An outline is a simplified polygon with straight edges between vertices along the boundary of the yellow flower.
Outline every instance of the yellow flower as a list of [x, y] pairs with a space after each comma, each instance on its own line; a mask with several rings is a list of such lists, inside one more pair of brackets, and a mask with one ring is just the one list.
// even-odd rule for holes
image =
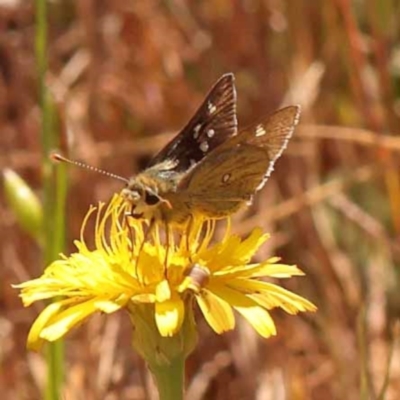
[[[193, 299], [197, 302], [206, 320], [216, 333], [220, 333], [233, 329], [235, 324], [234, 309], [246, 318], [259, 334], [266, 338], [276, 334], [276, 327], [268, 311], [278, 306], [292, 315], [300, 311], [315, 311], [316, 307], [309, 301], [277, 285], [262, 279], [266, 277], [281, 278], [304, 275], [297, 267], [278, 263], [279, 259], [275, 257], [260, 263], [251, 263], [252, 258], [258, 249], [269, 237], [256, 228], [245, 241], [230, 233], [229, 221], [224, 237], [219, 243], [211, 244], [215, 229], [215, 221], [193, 221], [190, 231], [174, 238], [171, 233], [167, 241], [161, 238], [161, 229], [157, 226], [146, 236], [147, 223], [125, 217], [126, 204], [117, 194], [106, 208], [103, 203], [90, 209], [83, 223], [81, 238], [75, 242], [77, 252], [52, 263], [41, 277], [18, 285], [24, 305], [28, 306], [37, 300], [54, 299], [52, 303], [45, 308], [33, 324], [28, 337], [28, 348], [38, 349], [44, 341], [55, 341], [95, 312], [111, 313], [123, 308], [127, 308], [135, 324], [135, 309], [151, 317], [161, 337], [171, 337], [178, 334], [186, 317], [190, 315]], [[93, 250], [89, 249], [85, 242], [83, 233], [93, 212], [97, 212], [94, 231], [95, 245]]]

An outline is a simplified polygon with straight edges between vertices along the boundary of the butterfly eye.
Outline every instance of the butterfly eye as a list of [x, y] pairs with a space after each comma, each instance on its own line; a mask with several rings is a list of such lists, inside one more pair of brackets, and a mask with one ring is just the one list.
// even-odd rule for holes
[[148, 205], [153, 205], [157, 204], [160, 200], [160, 198], [154, 194], [153, 194], [150, 192], [146, 191], [145, 194], [145, 203]]

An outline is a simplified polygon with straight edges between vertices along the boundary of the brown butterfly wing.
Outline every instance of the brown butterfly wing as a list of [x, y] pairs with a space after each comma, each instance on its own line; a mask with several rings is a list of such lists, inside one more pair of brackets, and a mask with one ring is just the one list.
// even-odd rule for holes
[[196, 213], [213, 218], [220, 218], [235, 212], [245, 202], [251, 200], [252, 196], [263, 180], [270, 161], [264, 150], [244, 143], [213, 153], [205, 159], [195, 169], [180, 185], [185, 185], [185, 189], [181, 188], [176, 194], [186, 205], [192, 213]]
[[236, 92], [234, 84], [234, 76], [231, 72], [222, 76], [213, 87], [193, 117], [176, 137], [175, 137], [152, 159], [148, 167], [154, 167], [179, 173], [186, 171], [206, 157], [212, 150], [237, 133], [236, 102]]
[[285, 149], [299, 119], [300, 107], [296, 106], [290, 106], [273, 113], [263, 122], [242, 131], [236, 136], [227, 141], [214, 150], [185, 176], [178, 185], [177, 193], [185, 204], [190, 207], [194, 213], [198, 212], [209, 217], [222, 217], [230, 214], [237, 210], [246, 201], [251, 200], [253, 194], [262, 187], [272, 172], [275, 163]]
[[229, 147], [237, 143], [247, 143], [264, 149], [267, 153], [270, 160], [270, 165], [265, 175], [267, 179], [272, 172], [275, 162], [279, 158], [286, 147], [293, 133], [295, 128], [299, 121], [301, 110], [300, 106], [294, 105], [286, 107], [275, 112], [268, 116], [265, 120], [242, 131], [236, 136], [222, 146]]

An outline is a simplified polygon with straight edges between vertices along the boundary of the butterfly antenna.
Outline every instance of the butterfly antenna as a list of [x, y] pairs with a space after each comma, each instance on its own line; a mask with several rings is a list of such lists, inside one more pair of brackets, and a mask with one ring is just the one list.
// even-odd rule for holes
[[90, 170], [107, 176], [124, 182], [125, 183], [129, 183], [129, 180], [125, 178], [107, 171], [101, 169], [81, 162], [69, 159], [57, 153], [54, 153], [50, 155], [50, 157], [53, 161], [62, 162], [63, 162], [76, 166]]

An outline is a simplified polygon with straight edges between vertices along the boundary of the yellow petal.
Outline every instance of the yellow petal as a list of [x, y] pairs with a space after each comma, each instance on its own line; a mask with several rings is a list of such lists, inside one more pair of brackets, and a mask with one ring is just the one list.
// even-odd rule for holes
[[216, 271], [222, 269], [221, 265], [225, 266], [240, 265], [248, 263], [260, 246], [267, 240], [269, 236], [262, 233], [261, 229], [257, 228], [252, 231], [249, 237], [242, 241], [240, 237], [236, 235], [231, 235], [222, 243], [216, 246], [212, 249], [217, 253], [219, 268], [210, 268]]
[[196, 296], [197, 302], [206, 320], [211, 327], [216, 333], [220, 334], [233, 329], [235, 325], [235, 320], [233, 312], [231, 307], [228, 303], [214, 295], [213, 293], [207, 290], [203, 290], [200, 295]]
[[68, 301], [60, 301], [49, 305], [41, 312], [32, 325], [28, 335], [27, 341], [27, 345], [28, 349], [36, 351], [40, 349], [43, 344], [43, 340], [41, 337], [41, 333], [50, 320], [62, 310], [66, 303], [71, 302], [67, 300]]
[[169, 283], [166, 279], [164, 279], [156, 286], [155, 293], [157, 301], [161, 303], [170, 300], [172, 295], [171, 290]]
[[257, 272], [252, 275], [252, 277], [267, 277], [265, 276], [283, 279], [285, 278], [289, 278], [293, 276], [305, 276], [304, 272], [300, 270], [297, 266], [293, 265], [277, 264], [271, 264], [268, 262], [262, 264]]
[[162, 252], [163, 249], [165, 253], [165, 248], [157, 249], [149, 244], [150, 243], [145, 243], [138, 259], [138, 264], [136, 267], [137, 272], [139, 281], [143, 282], [143, 283], [148, 285], [155, 282], [160, 282], [164, 277], [165, 273], [164, 269], [165, 269], [163, 262], [160, 262], [160, 258], [157, 252]]
[[[32, 285], [28, 286], [33, 281], [29, 281], [24, 283], [25, 286], [22, 290], [20, 296], [22, 299], [23, 305], [26, 307], [30, 306], [33, 303], [40, 300], [44, 300], [52, 298], [60, 295], [60, 291], [56, 289], [52, 290], [52, 289], [48, 287], [40, 291], [41, 286], [37, 285], [36, 286]], [[39, 281], [40, 285], [43, 283]]]
[[303, 297], [299, 296], [299, 295], [274, 284], [266, 282], [257, 282], [256, 285], [262, 293], [257, 293], [253, 295], [258, 304], [269, 309], [276, 307], [280, 307], [288, 313], [291, 314], [296, 314], [301, 311], [316, 311], [317, 307], [312, 303]]
[[248, 307], [235, 307], [233, 308], [243, 315], [253, 327], [262, 337], [267, 338], [276, 335], [276, 328], [274, 323], [269, 313], [264, 309], [258, 306]]
[[231, 280], [236, 277], [239, 278], [256, 278], [260, 277], [288, 278], [292, 276], [303, 276], [304, 274], [301, 270], [294, 266], [282, 264], [270, 264], [270, 260], [266, 261], [268, 262], [262, 263], [242, 265], [231, 267], [227, 269], [215, 272], [214, 276], [222, 277], [222, 278]]
[[244, 279], [237, 279], [230, 281], [230, 285], [240, 291], [242, 291], [250, 294], [249, 297], [253, 298], [259, 305], [267, 309], [271, 309], [276, 307], [280, 307], [290, 314], [297, 314], [298, 312], [311, 311], [316, 311], [316, 306], [306, 299], [292, 292], [277, 285], [267, 282]]
[[172, 336], [179, 331], [183, 321], [184, 315], [184, 303], [179, 296], [175, 295], [169, 300], [162, 302], [157, 302], [155, 305], [155, 316], [156, 324], [161, 335], [161, 336], [168, 337]]
[[70, 307], [64, 311], [61, 311], [42, 331], [40, 337], [49, 341], [54, 341], [60, 338], [90, 315], [97, 311], [95, 307], [96, 299], [77, 304]]
[[258, 305], [254, 300], [233, 289], [223, 286], [225, 287], [214, 287], [213, 290], [216, 295], [224, 300], [247, 319], [260, 335], [267, 338], [268, 337], [276, 334], [276, 330], [275, 325], [269, 313]]
[[269, 239], [269, 235], [263, 233], [261, 228], [255, 228], [251, 233], [246, 239], [241, 242], [235, 251], [235, 256], [243, 263], [247, 263], [251, 259], [262, 244]]
[[122, 307], [128, 302], [129, 298], [121, 298], [116, 301], [104, 300], [99, 300], [95, 301], [94, 305], [95, 309], [105, 313], [108, 314], [118, 311]]

